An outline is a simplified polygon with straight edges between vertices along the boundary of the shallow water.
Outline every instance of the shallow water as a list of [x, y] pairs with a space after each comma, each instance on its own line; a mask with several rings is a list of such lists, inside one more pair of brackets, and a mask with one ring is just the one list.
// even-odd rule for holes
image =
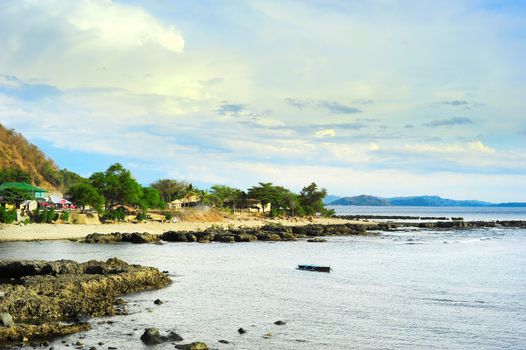
[[[93, 346], [100, 341], [120, 349], [145, 349], [139, 339], [144, 328], [155, 326], [163, 331], [174, 330], [188, 341], [203, 341], [213, 348], [222, 349], [488, 349], [526, 349], [526, 230], [483, 229], [467, 231], [426, 231], [414, 230], [390, 232], [377, 237], [330, 237], [327, 243], [287, 242], [272, 243], [262, 242], [228, 244], [166, 243], [162, 245], [90, 245], [64, 241], [0, 243], [0, 257], [14, 259], [72, 259], [80, 261], [118, 257], [129, 262], [153, 266], [170, 271], [174, 283], [166, 289], [128, 296], [130, 315], [112, 317], [116, 322], [112, 325], [96, 323], [101, 319], [93, 320], [94, 329], [85, 334], [84, 345]], [[330, 274], [294, 270], [295, 266], [302, 263], [330, 265], [334, 269]], [[155, 348], [173, 350], [173, 344], [164, 344]], [[67, 348], [58, 340], [53, 343], [56, 349]], [[282, 319], [288, 323], [279, 327], [272, 323]], [[152, 304], [158, 297], [166, 303], [159, 306]], [[79, 339], [79, 334], [66, 338], [71, 343]], [[249, 332], [243, 335], [236, 333], [240, 326]], [[221, 339], [229, 340], [230, 344], [217, 343]], [[271, 331], [273, 335], [267, 339], [262, 336]]]

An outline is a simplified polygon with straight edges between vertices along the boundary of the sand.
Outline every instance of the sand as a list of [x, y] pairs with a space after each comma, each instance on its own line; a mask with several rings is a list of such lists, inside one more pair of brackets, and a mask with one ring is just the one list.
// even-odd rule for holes
[[87, 235], [96, 232], [100, 233], [123, 232], [147, 232], [153, 234], [160, 234], [166, 231], [191, 231], [202, 230], [214, 225], [227, 227], [232, 226], [236, 228], [241, 227], [259, 227], [269, 223], [280, 223], [287, 226], [291, 226], [311, 224], [342, 224], [346, 223], [365, 224], [365, 222], [331, 218], [298, 219], [286, 220], [282, 219], [274, 220], [241, 218], [237, 219], [225, 219], [221, 221], [209, 222], [190, 222], [164, 223], [156, 222], [136, 223], [94, 224], [38, 224], [16, 225], [0, 225], [0, 241], [22, 241], [45, 240], [77, 240], [83, 238]]

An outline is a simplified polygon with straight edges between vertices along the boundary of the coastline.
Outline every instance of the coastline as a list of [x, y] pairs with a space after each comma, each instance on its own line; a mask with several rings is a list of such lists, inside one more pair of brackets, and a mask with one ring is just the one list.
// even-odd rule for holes
[[156, 222], [134, 223], [90, 224], [38, 224], [16, 225], [4, 225], [0, 226], [0, 242], [19, 241], [69, 240], [76, 240], [84, 238], [88, 235], [95, 232], [100, 233], [107, 234], [115, 232], [147, 232], [151, 234], [161, 234], [167, 231], [199, 231], [214, 226], [238, 228], [244, 227], [255, 228], [263, 226], [267, 224], [280, 224], [284, 226], [300, 226], [312, 224], [328, 225], [333, 224], [357, 224], [370, 225], [372, 222], [335, 218], [290, 219], [275, 219], [241, 218], [239, 219], [225, 219], [221, 221], [201, 222], [183, 221], [175, 223], [160, 223]]

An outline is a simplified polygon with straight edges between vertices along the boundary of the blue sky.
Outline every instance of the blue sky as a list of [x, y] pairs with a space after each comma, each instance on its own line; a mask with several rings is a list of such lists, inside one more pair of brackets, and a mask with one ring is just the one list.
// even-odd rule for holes
[[371, 194], [386, 196], [436, 194], [453, 198], [470, 198], [494, 201], [526, 201], [526, 72], [523, 61], [526, 56], [526, 1], [346, 1], [326, 0], [182, 1], [98, 0], [88, 1], [2, 1], [0, 9], [0, 124], [16, 129], [50, 155], [59, 165], [86, 175], [119, 161], [131, 169], [141, 183], [147, 184], [159, 178], [186, 179], [203, 186], [220, 183], [246, 188], [259, 181], [270, 181], [296, 190], [313, 181], [338, 195]]

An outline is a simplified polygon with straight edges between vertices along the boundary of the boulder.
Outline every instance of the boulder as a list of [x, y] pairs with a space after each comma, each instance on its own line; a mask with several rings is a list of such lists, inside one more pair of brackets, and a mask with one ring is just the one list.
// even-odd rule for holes
[[279, 321], [275, 321], [274, 324], [277, 325], [284, 325], [287, 323], [281, 320], [277, 320]]
[[238, 329], [238, 333], [240, 334], [244, 334], [248, 332], [243, 328], [242, 327]]
[[234, 243], [235, 241], [235, 237], [232, 235], [223, 235], [225, 236], [220, 236], [220, 242], [225, 243]]
[[15, 324], [12, 317], [9, 313], [0, 313], [0, 326], [5, 327], [11, 327], [15, 325]]
[[240, 233], [242, 234], [237, 234], [234, 236], [236, 242], [246, 242], [257, 241], [257, 236], [252, 234], [244, 233]]
[[164, 232], [161, 236], [162, 241], [177, 242], [181, 242], [196, 241], [196, 237], [192, 234], [188, 232], [182, 232], [184, 231], [179, 232], [173, 231], [166, 231], [168, 232]]
[[180, 335], [172, 331], [166, 336], [160, 335], [158, 328], [147, 328], [141, 336], [140, 338], [143, 343], [147, 345], [152, 345], [161, 344], [166, 342], [177, 341], [181, 341], [184, 339]]
[[208, 350], [208, 346], [205, 343], [201, 342], [195, 342], [188, 344], [176, 345], [175, 348], [185, 350]]

